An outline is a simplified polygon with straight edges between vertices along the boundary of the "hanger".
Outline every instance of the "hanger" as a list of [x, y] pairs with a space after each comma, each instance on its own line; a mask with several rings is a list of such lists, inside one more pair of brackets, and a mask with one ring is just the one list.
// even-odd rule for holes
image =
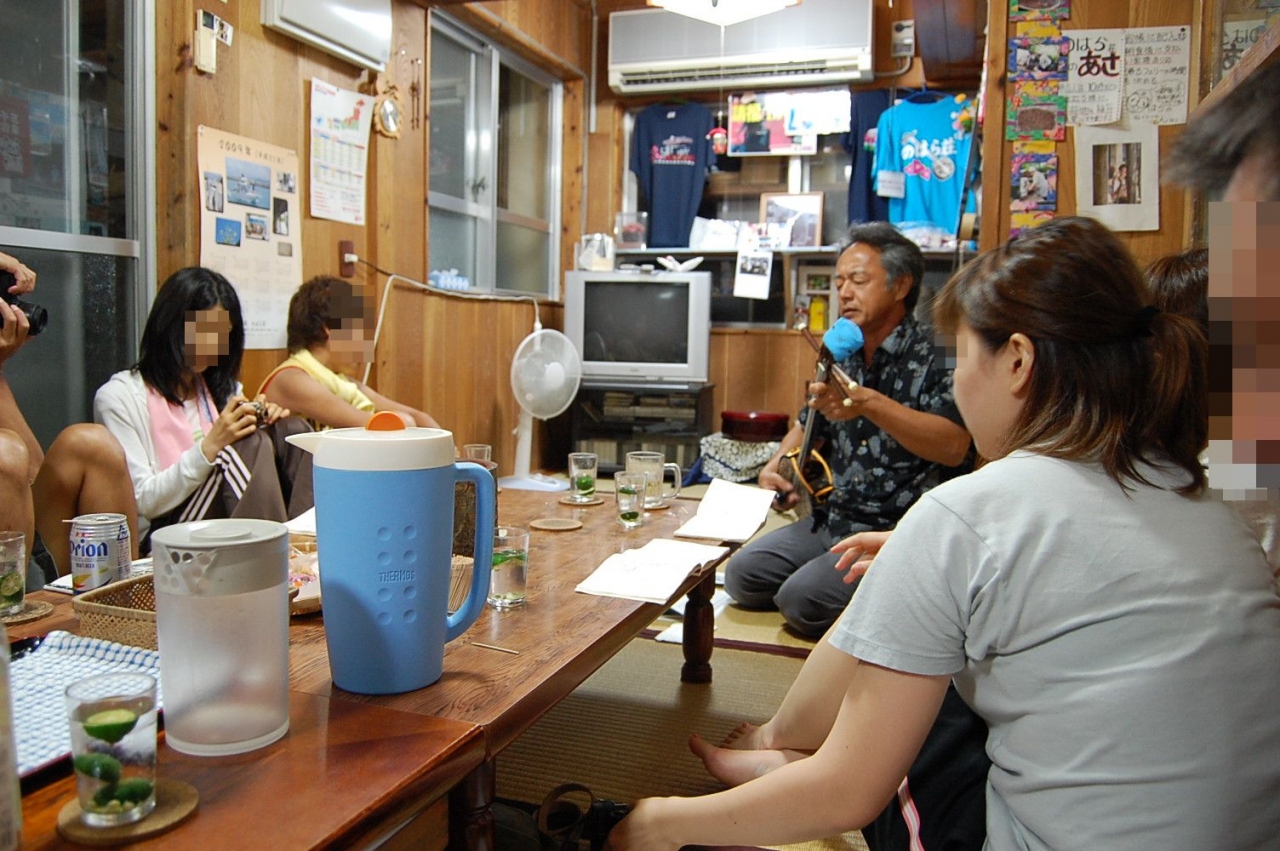
[[944, 99], [951, 96], [947, 93], [939, 90], [930, 90], [925, 86], [903, 99], [907, 102], [918, 103], [933, 103]]

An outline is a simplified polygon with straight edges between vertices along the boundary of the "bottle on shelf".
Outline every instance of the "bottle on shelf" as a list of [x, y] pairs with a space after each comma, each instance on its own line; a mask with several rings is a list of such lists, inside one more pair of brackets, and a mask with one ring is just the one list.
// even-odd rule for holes
[[827, 297], [820, 295], [814, 295], [811, 299], [809, 306], [809, 327], [811, 331], [820, 333], [827, 331]]

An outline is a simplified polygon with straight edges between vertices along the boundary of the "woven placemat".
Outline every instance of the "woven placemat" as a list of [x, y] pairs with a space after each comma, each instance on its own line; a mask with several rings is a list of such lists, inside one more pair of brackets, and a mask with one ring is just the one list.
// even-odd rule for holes
[[158, 778], [156, 782], [156, 808], [145, 817], [134, 823], [110, 827], [92, 827], [81, 822], [81, 810], [78, 799], [74, 798], [63, 807], [58, 816], [57, 828], [60, 835], [69, 841], [96, 846], [111, 846], [127, 844], [154, 836], [172, 829], [197, 810], [199, 796], [197, 790], [185, 781], [169, 778]]
[[54, 604], [44, 601], [25, 600], [23, 608], [18, 613], [0, 618], [7, 625], [15, 625], [27, 623], [48, 616], [54, 609]]

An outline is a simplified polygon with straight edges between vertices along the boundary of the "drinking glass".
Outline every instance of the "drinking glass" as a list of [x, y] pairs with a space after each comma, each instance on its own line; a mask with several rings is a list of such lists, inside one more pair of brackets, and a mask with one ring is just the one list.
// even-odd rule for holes
[[18, 531], [0, 531], [0, 617], [5, 617], [21, 613], [24, 607], [26, 578], [25, 533]]
[[[644, 508], [649, 509], [657, 509], [665, 506], [666, 500], [678, 497], [680, 488], [681, 472], [679, 466], [673, 463], [665, 463], [664, 453], [653, 451], [634, 451], [626, 453], [626, 472], [645, 473], [648, 477], [645, 490]], [[673, 485], [670, 491], [665, 490], [665, 480], [668, 472], [672, 473]]]
[[64, 693], [71, 735], [71, 750], [82, 822], [93, 827], [109, 827], [139, 821], [155, 808], [157, 706], [155, 679], [147, 674], [116, 672], [82, 678], [69, 685]]
[[569, 453], [569, 469], [570, 491], [569, 501], [580, 503], [592, 502], [595, 498], [597, 466], [598, 460], [596, 454], [587, 452]]
[[482, 462], [487, 462], [491, 461], [492, 446], [488, 444], [465, 444], [463, 447], [463, 458], [467, 460]]
[[625, 472], [615, 473], [615, 493], [617, 504], [619, 523], [627, 529], [637, 528], [644, 523], [644, 495], [649, 477], [647, 473]]
[[498, 526], [494, 530], [491, 581], [487, 602], [496, 609], [510, 609], [524, 605], [526, 601], [529, 540], [529, 532], [523, 528]]

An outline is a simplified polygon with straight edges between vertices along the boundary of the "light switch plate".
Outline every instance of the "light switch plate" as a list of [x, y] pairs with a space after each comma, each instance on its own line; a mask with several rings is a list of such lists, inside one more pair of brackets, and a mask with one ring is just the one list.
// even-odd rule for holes
[[198, 70], [207, 74], [215, 74], [217, 69], [217, 52], [216, 17], [212, 13], [197, 9], [195, 10], [196, 26], [193, 38], [193, 57], [195, 66]]
[[915, 54], [915, 25], [914, 20], [895, 21], [892, 25], [891, 56], [896, 58], [911, 57]]

